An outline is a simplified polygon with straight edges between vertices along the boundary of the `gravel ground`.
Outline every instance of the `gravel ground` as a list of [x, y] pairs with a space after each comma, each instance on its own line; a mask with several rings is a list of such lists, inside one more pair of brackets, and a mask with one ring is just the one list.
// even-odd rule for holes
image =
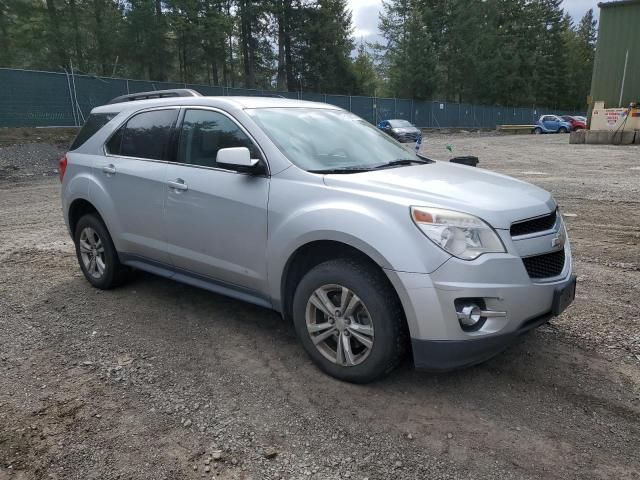
[[58, 174], [58, 162], [65, 152], [77, 132], [76, 128], [20, 128], [14, 129], [0, 128], [0, 181], [19, 180], [36, 176], [53, 176]]
[[0, 147], [0, 180], [18, 180], [26, 177], [41, 176], [50, 176], [58, 174], [58, 162], [65, 152], [64, 148], [52, 145], [33, 143]]
[[[142, 273], [121, 289], [100, 293], [83, 280], [61, 218], [58, 180], [37, 175], [0, 179], [0, 480], [41, 478], [68, 479], [164, 478], [271, 479], [575, 478], [630, 479], [640, 478], [640, 327], [634, 301], [640, 292], [640, 151], [639, 147], [569, 146], [567, 136], [496, 136], [460, 134], [427, 136], [423, 151], [438, 159], [450, 156], [443, 146], [451, 144], [456, 155], [476, 154], [484, 167], [523, 178], [553, 191], [567, 217], [579, 281], [577, 301], [566, 313], [493, 360], [471, 369], [438, 375], [414, 371], [408, 363], [385, 380], [365, 387], [341, 383], [316, 371], [296, 341], [293, 328], [273, 312]], [[20, 147], [0, 147], [2, 162], [22, 162]], [[53, 146], [23, 146], [44, 159]], [[32, 173], [26, 163], [22, 173]]]

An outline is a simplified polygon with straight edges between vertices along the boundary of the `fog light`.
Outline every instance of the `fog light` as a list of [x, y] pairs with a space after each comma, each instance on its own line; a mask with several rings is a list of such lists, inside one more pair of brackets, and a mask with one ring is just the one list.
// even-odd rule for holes
[[457, 312], [458, 318], [460, 322], [463, 327], [473, 327], [477, 325], [482, 319], [482, 311], [481, 307], [475, 304], [470, 304], [463, 307], [462, 310]]
[[455, 308], [460, 325], [463, 331], [470, 332], [477, 331], [481, 329], [489, 319], [495, 320], [497, 318], [506, 317], [508, 312], [502, 311], [495, 311], [486, 308], [485, 298], [460, 298], [455, 300]]

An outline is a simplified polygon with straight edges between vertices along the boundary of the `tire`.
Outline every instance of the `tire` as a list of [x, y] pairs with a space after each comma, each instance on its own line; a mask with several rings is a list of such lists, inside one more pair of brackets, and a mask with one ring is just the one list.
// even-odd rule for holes
[[[305, 350], [320, 369], [335, 378], [352, 383], [367, 383], [383, 377], [394, 369], [404, 357], [407, 343], [407, 330], [402, 308], [392, 287], [384, 274], [374, 267], [345, 258], [327, 261], [311, 269], [300, 282], [295, 293], [293, 303], [293, 321], [298, 336]], [[325, 312], [315, 305], [324, 297], [335, 308], [334, 315], [341, 306], [345, 313], [328, 317]], [[351, 357], [343, 347], [341, 360], [338, 353], [339, 341], [347, 342]], [[345, 288], [353, 295], [346, 294], [345, 301], [340, 302]], [[317, 325], [325, 328], [314, 333], [309, 332]], [[318, 336], [331, 334], [323, 341], [318, 341]], [[311, 337], [316, 336], [317, 346]]]
[[534, 134], [539, 135], [543, 133], [541, 128], [540, 127], [536, 127], [533, 131]]
[[564, 127], [560, 127], [559, 129], [559, 133], [568, 133], [568, 130]]
[[[126, 279], [127, 269], [121, 265], [112, 240], [105, 225], [96, 214], [87, 214], [80, 218], [75, 228], [74, 240], [77, 258], [85, 278], [96, 288], [106, 290], [116, 287], [123, 283]], [[93, 262], [87, 260], [93, 258]]]

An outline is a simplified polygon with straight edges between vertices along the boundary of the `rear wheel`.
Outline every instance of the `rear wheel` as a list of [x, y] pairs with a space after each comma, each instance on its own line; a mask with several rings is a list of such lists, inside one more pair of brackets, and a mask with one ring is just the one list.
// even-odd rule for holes
[[562, 133], [566, 133], [568, 132], [567, 128], [563, 127], [560, 127], [559, 132]]
[[125, 280], [127, 269], [120, 264], [119, 259], [111, 238], [106, 228], [100, 218], [93, 214], [87, 214], [80, 218], [76, 226], [74, 238], [77, 257], [85, 278], [95, 287], [101, 289], [108, 289], [118, 286]]
[[319, 368], [330, 375], [342, 380], [357, 383], [366, 383], [382, 377], [394, 369], [403, 357], [406, 341], [406, 328], [401, 307], [393, 289], [382, 273], [375, 268], [349, 259], [338, 259], [325, 262], [312, 269], [304, 276], [295, 293], [293, 305], [293, 313], [295, 328], [304, 348]]
[[543, 133], [541, 128], [540, 127], [536, 127], [533, 132], [534, 134], [538, 135]]

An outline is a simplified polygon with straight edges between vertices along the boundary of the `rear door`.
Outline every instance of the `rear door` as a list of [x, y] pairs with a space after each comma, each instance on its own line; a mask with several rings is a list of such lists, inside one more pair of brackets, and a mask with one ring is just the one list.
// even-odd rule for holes
[[[168, 165], [166, 176], [167, 185], [165, 207], [166, 234], [171, 261], [176, 268], [227, 284], [256, 292], [264, 291], [266, 279], [267, 208], [269, 188], [269, 179], [263, 154], [245, 130], [229, 115], [219, 110], [202, 108], [187, 108], [184, 112], [175, 162]], [[248, 147], [253, 158], [261, 159], [263, 172], [250, 174], [215, 163], [220, 148]]]
[[164, 107], [143, 111], [135, 114], [119, 129], [110, 138], [105, 145], [106, 155], [98, 166], [101, 183], [112, 203], [111, 207], [117, 224], [111, 228], [115, 243], [120, 253], [124, 256], [129, 255], [166, 264], [170, 263], [167, 250], [163, 217], [163, 211], [166, 189], [166, 178], [167, 160], [170, 153], [171, 137], [178, 117], [179, 107], [169, 108]]

